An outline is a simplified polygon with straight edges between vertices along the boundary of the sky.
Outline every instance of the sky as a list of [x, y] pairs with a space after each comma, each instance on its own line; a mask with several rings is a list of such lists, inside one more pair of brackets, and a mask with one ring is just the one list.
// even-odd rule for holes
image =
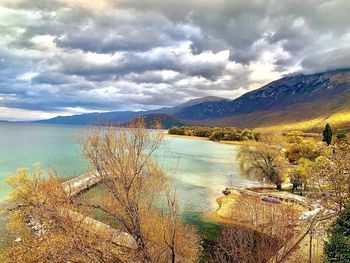
[[28, 120], [49, 118], [59, 115], [68, 115], [95, 112], [126, 110], [146, 110], [176, 105], [197, 97], [210, 96], [220, 96], [232, 99], [288, 74], [302, 73], [307, 74], [350, 67], [350, 0], [212, 0], [95, 0], [0, 0], [0, 120]]

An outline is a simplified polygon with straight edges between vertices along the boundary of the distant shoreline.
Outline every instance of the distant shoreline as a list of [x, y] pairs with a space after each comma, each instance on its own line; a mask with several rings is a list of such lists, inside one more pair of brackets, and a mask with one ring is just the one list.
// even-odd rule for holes
[[167, 137], [183, 138], [189, 139], [190, 138], [200, 140], [210, 140], [209, 138], [205, 137], [194, 136], [178, 135], [166, 133], [163, 134]]
[[192, 136], [182, 135], [178, 135], [165, 133], [163, 134], [167, 137], [182, 138], [188, 139], [205, 140], [210, 141], [218, 143], [225, 144], [235, 145], [242, 146], [252, 145], [256, 142], [248, 141], [218, 141], [210, 140], [210, 138], [206, 137]]

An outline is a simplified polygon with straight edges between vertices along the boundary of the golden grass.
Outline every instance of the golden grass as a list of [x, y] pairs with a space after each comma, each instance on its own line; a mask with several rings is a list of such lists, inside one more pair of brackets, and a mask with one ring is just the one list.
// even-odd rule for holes
[[[227, 117], [220, 119], [203, 122], [203, 124], [210, 126], [233, 126], [254, 129], [257, 131], [266, 131], [297, 130], [318, 132], [322, 130], [326, 123], [330, 123], [331, 126], [338, 129], [346, 128], [350, 128], [350, 91], [335, 98], [325, 98], [315, 101], [306, 102], [295, 104], [280, 110], [272, 111], [256, 112]], [[338, 76], [344, 78], [350, 78], [347, 76]]]
[[329, 116], [322, 116], [320, 117], [302, 121], [286, 123], [283, 123], [265, 126], [261, 126], [253, 130], [260, 131], [289, 131], [293, 130], [310, 131], [321, 131], [328, 122], [333, 128], [340, 129], [345, 129], [350, 127], [350, 111], [348, 112], [338, 112], [333, 114]]

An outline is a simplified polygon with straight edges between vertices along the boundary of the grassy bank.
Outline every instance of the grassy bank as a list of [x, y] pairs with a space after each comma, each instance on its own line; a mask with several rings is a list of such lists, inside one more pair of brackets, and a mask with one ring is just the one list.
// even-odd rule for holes
[[[224, 144], [236, 145], [243, 146], [249, 145], [253, 146], [258, 144], [257, 142], [251, 141], [215, 141], [213, 142]], [[169, 134], [165, 134], [165, 137], [181, 138], [188, 139], [200, 140], [213, 141], [209, 139], [211, 138], [195, 136], [177, 135]]]
[[254, 132], [251, 130], [246, 129], [242, 129], [235, 127], [213, 127], [191, 126], [183, 126], [181, 127], [174, 127], [168, 130], [168, 134], [176, 135], [180, 135], [200, 137], [208, 138], [214, 141], [258, 141], [260, 137], [260, 132]]
[[332, 124], [332, 127], [337, 130], [343, 130], [349, 133], [350, 129], [350, 111], [342, 111], [331, 114], [322, 116], [306, 120], [302, 120], [287, 122], [282, 122], [268, 125], [264, 126], [265, 125], [260, 125], [253, 130], [260, 132], [265, 131], [271, 132], [292, 131], [298, 130], [308, 132], [321, 132], [326, 124], [328, 123]]

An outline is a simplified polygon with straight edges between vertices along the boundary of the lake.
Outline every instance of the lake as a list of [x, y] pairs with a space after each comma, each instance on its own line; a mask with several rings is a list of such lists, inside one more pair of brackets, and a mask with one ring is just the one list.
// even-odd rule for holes
[[[173, 178], [173, 182], [176, 187], [182, 214], [197, 214], [215, 209], [216, 205], [215, 199], [226, 186], [244, 186], [254, 184], [254, 182], [247, 179], [242, 176], [237, 156], [239, 146], [219, 143], [206, 140], [201, 140], [188, 138], [166, 137], [166, 143], [154, 156], [167, 170], [169, 175]], [[52, 166], [58, 169], [61, 176], [70, 177], [79, 175], [87, 171], [87, 165], [82, 157], [78, 141], [86, 126], [64, 125], [15, 124], [0, 123], [0, 200], [6, 199], [11, 189], [3, 182], [20, 167], [32, 167], [33, 163], [40, 162], [43, 168]]]

